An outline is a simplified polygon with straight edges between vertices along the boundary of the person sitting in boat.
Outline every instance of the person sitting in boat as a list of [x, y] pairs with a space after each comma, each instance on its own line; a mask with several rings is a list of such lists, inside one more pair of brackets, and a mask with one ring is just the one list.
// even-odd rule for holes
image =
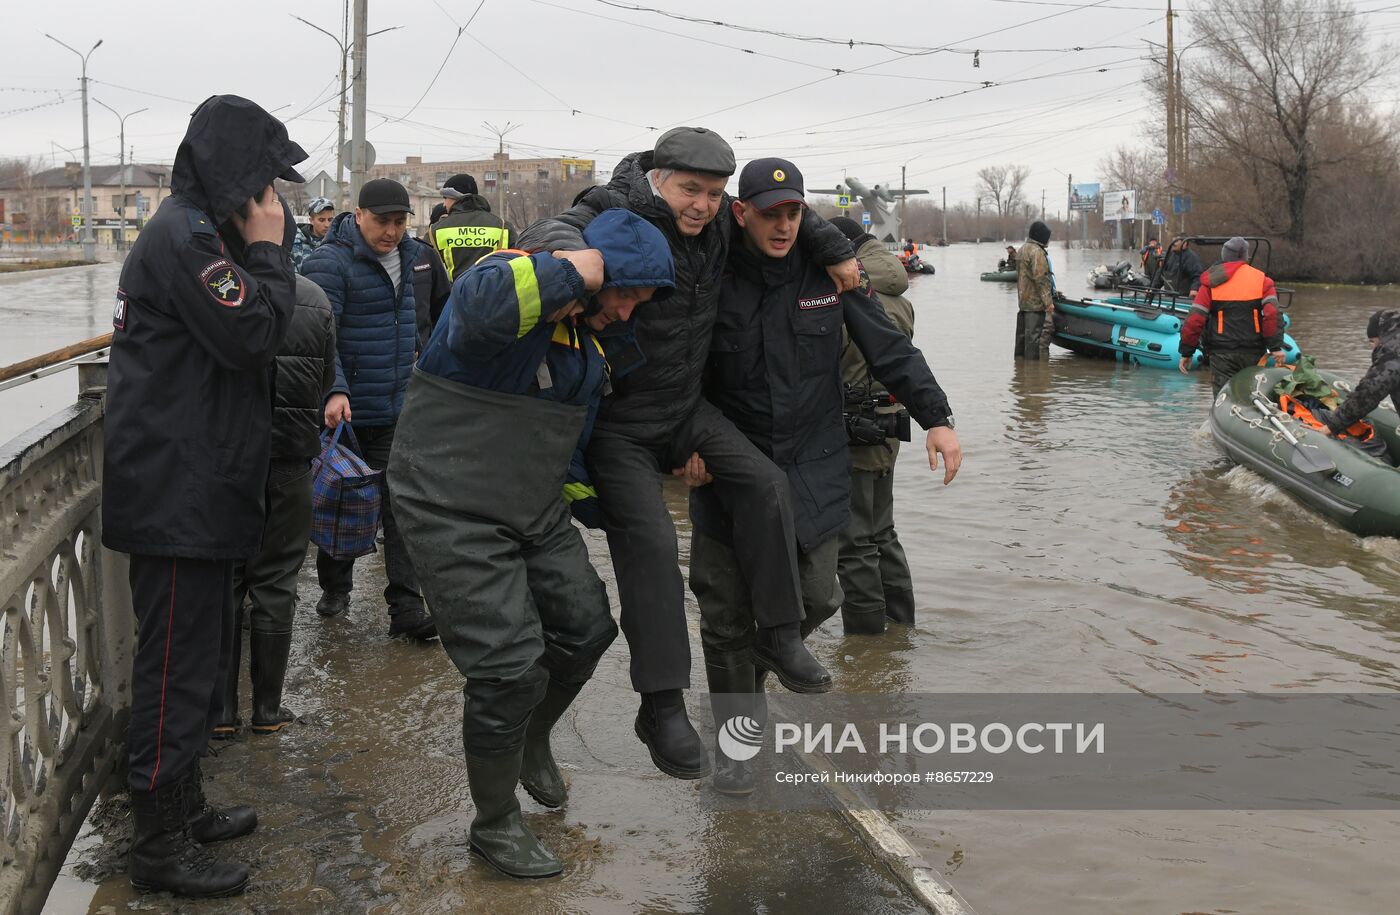
[[1249, 243], [1241, 237], [1231, 237], [1222, 248], [1222, 260], [1203, 274], [1190, 314], [1180, 332], [1180, 372], [1188, 373], [1198, 345], [1204, 352], [1211, 370], [1213, 391], [1218, 393], [1234, 374], [1245, 367], [1255, 365], [1267, 350], [1279, 365], [1284, 364], [1283, 325], [1277, 307], [1277, 294], [1273, 281], [1263, 272], [1245, 262], [1249, 252]]
[[1368, 323], [1367, 334], [1373, 349], [1371, 366], [1344, 402], [1336, 410], [1313, 409], [1314, 415], [1325, 423], [1333, 435], [1343, 432], [1374, 410], [1388, 394], [1400, 409], [1400, 310], [1381, 310], [1372, 315]]
[[1006, 248], [1007, 256], [998, 263], [998, 270], [1004, 272], [1014, 271], [1017, 269], [1016, 250], [1013, 246], [1008, 245]]
[[1184, 295], [1195, 292], [1200, 284], [1200, 278], [1205, 269], [1199, 255], [1189, 247], [1187, 240], [1180, 238], [1173, 240], [1166, 255], [1158, 286], [1167, 291]]

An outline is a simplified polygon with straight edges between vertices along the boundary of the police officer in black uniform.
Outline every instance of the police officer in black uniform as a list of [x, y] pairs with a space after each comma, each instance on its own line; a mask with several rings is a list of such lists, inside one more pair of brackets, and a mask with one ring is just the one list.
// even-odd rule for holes
[[[840, 294], [830, 276], [796, 244], [804, 204], [802, 175], [790, 161], [768, 157], [751, 162], [742, 171], [733, 213], [743, 233], [729, 251], [706, 375], [704, 395], [786, 474], [794, 512], [804, 615], [800, 630], [804, 639], [841, 606], [837, 569], [841, 532], [850, 519], [851, 476], [841, 371], [842, 327], [867, 360], [871, 372], [928, 432], [926, 444], [931, 470], [943, 456], [947, 485], [960, 467], [961, 453], [947, 399], [917, 347], [893, 324], [871, 290], [863, 269], [859, 288]], [[763, 720], [763, 704], [750, 696], [762, 690], [763, 670], [771, 671], [787, 686], [783, 672], [749, 650], [755, 631], [755, 612], [734, 548], [734, 507], [714, 485], [701, 485], [691, 490], [692, 537], [690, 584], [700, 606], [702, 642], [717, 729], [736, 714]], [[748, 794], [754, 787], [747, 763], [730, 759], [721, 751], [716, 753], [715, 788], [725, 794]], [[703, 480], [704, 467], [693, 467], [686, 480], [693, 485]]]
[[272, 415], [272, 363], [289, 326], [295, 302], [295, 277], [283, 234], [289, 214], [271, 186], [273, 179], [304, 180], [291, 166], [307, 157], [278, 120], [246, 98], [214, 95], [197, 108], [175, 157], [170, 196], [146, 224], [125, 262], [117, 288], [106, 412], [102, 517], [104, 546], [130, 555], [129, 579], [138, 626], [128, 741], [129, 785], [134, 824], [129, 873], [134, 888], [197, 897], [242, 893], [250, 875], [246, 865], [221, 862], [203, 845], [247, 834], [257, 825], [252, 807], [213, 810], [203, 799], [198, 762], [221, 710], [221, 649], [233, 626], [232, 565], [257, 554], [262, 534]]

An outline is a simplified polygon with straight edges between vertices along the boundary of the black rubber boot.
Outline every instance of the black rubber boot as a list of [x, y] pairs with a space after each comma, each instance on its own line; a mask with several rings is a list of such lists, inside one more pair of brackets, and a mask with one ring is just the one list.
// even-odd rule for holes
[[196, 841], [206, 844], [238, 838], [250, 834], [257, 827], [257, 815], [255, 807], [243, 805], [220, 809], [212, 807], [208, 802], [203, 790], [202, 766], [198, 758], [186, 779], [184, 797], [186, 808], [186, 818], [190, 825], [192, 835]]
[[882, 607], [857, 611], [843, 605], [841, 612], [844, 635], [848, 636], [857, 635], [874, 635], [884, 633], [886, 625], [886, 608]]
[[284, 682], [289, 659], [292, 633], [271, 633], [254, 630], [250, 634], [250, 671], [252, 687], [252, 713], [250, 731], [255, 734], [269, 734], [278, 732], [295, 720], [295, 716], [281, 706]]
[[702, 741], [687, 717], [682, 690], [677, 689], [642, 694], [641, 703], [635, 723], [635, 732], [648, 748], [653, 762], [660, 771], [675, 778], [691, 780], [706, 777], [711, 771], [709, 756]]
[[250, 879], [247, 865], [221, 862], [194, 839], [186, 815], [188, 779], [150, 791], [131, 790], [130, 797], [133, 820], [133, 833], [129, 862], [129, 878], [133, 887], [140, 892], [169, 892], [179, 896], [195, 898], [225, 897], [242, 893]]
[[316, 606], [317, 613], [324, 618], [336, 617], [343, 614], [349, 609], [349, 593], [323, 592]]
[[518, 748], [502, 756], [487, 758], [466, 755], [470, 792], [477, 812], [470, 827], [470, 847], [495, 868], [508, 876], [520, 878], [537, 878], [553, 876], [563, 872], [563, 863], [539, 841], [523, 820], [515, 789], [520, 777], [522, 749]]
[[221, 685], [222, 701], [222, 709], [219, 720], [212, 729], [212, 738], [220, 740], [234, 739], [242, 732], [243, 723], [238, 711], [243, 639], [243, 624], [245, 613], [244, 607], [240, 604], [234, 611], [233, 626], [232, 632], [224, 634], [229, 641], [231, 655], [228, 664], [227, 676]]
[[908, 590], [893, 591], [887, 590], [884, 593], [886, 606], [885, 611], [889, 620], [898, 623], [911, 626], [915, 624], [915, 602], [913, 592]]
[[423, 642], [438, 638], [435, 622], [426, 608], [418, 607], [390, 614], [389, 636], [407, 638]]
[[527, 793], [541, 805], [551, 808], [561, 807], [567, 800], [567, 788], [562, 774], [552, 754], [550, 735], [555, 725], [581, 690], [583, 684], [566, 684], [550, 679], [544, 698], [532, 712], [527, 729], [523, 753], [520, 781]]
[[799, 624], [792, 623], [771, 627], [758, 628], [751, 653], [754, 665], [772, 672], [784, 687], [797, 693], [823, 693], [831, 690], [832, 680], [830, 674], [810, 653], [802, 642]]
[[756, 683], [755, 669], [745, 653], [736, 652], [706, 653], [706, 672], [717, 737], [712, 787], [720, 794], [744, 798], [754, 791], [753, 770], [748, 760], [736, 760], [726, 753], [719, 735], [729, 722], [739, 719], [731, 730], [731, 736], [740, 735], [747, 741], [755, 736], [755, 729], [742, 719], [752, 719], [759, 735], [766, 720], [766, 701], [763, 718], [759, 718], [758, 708], [759, 694], [754, 692]]

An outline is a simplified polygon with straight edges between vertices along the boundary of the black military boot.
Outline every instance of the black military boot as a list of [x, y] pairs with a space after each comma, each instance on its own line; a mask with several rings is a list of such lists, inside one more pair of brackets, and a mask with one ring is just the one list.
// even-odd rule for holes
[[831, 689], [832, 682], [830, 674], [810, 653], [802, 641], [798, 623], [758, 628], [751, 652], [754, 665], [772, 672], [784, 687], [797, 693], [824, 693]]
[[235, 610], [232, 631], [224, 634], [229, 641], [231, 655], [228, 664], [227, 676], [220, 686], [222, 709], [219, 720], [212, 729], [212, 738], [220, 740], [234, 739], [242, 732], [243, 724], [238, 712], [243, 636], [243, 622], [245, 611], [240, 604]]
[[316, 611], [322, 618], [332, 618], [343, 614], [348, 610], [350, 595], [347, 593], [323, 591], [322, 595], [316, 605]]
[[516, 878], [538, 878], [558, 875], [563, 869], [563, 863], [540, 842], [524, 822], [515, 792], [521, 769], [522, 750], [518, 748], [502, 756], [486, 758], [466, 754], [470, 793], [477, 811], [470, 828], [469, 846], [500, 872]]
[[270, 633], [253, 630], [250, 635], [250, 670], [252, 686], [252, 713], [250, 731], [255, 734], [270, 734], [278, 732], [292, 722], [296, 717], [280, 705], [292, 638], [292, 633]]
[[257, 815], [254, 807], [243, 805], [219, 809], [209, 805], [202, 786], [202, 767], [197, 757], [194, 765], [186, 777], [183, 798], [186, 805], [186, 818], [189, 823], [192, 835], [196, 841], [205, 844], [238, 838], [251, 833], [257, 827]]
[[183, 780], [151, 791], [131, 790], [130, 795], [133, 823], [133, 833], [129, 862], [129, 878], [134, 888], [141, 892], [168, 892], [180, 896], [195, 898], [223, 897], [243, 893], [249, 879], [249, 870], [246, 865], [221, 862], [193, 838], [186, 814], [187, 781]]
[[634, 726], [638, 737], [646, 744], [654, 764], [664, 773], [679, 779], [698, 779], [709, 775], [711, 770], [709, 757], [703, 743], [687, 717], [682, 691], [677, 689], [642, 694], [641, 703]]
[[874, 635], [884, 633], [886, 624], [886, 607], [877, 607], [872, 609], [858, 610], [843, 605], [841, 612], [844, 636], [859, 635]]
[[[759, 718], [758, 703], [760, 696], [755, 690], [756, 684], [755, 669], [745, 653], [725, 652], [706, 655], [706, 671], [716, 731], [716, 745], [713, 786], [718, 793], [736, 797], [746, 797], [754, 791], [754, 775], [749, 761], [735, 759], [725, 751], [726, 743], [739, 751], [757, 735], [761, 735], [766, 719], [766, 700], [764, 704], [763, 717]], [[727, 740], [720, 736], [730, 722], [734, 722]], [[751, 719], [756, 729], [743, 719]], [[737, 746], [732, 742], [736, 737], [740, 738]]]
[[889, 620], [898, 623], [911, 626], [915, 624], [915, 604], [913, 591], [908, 590], [886, 590], [884, 594], [885, 600], [885, 613]]
[[521, 784], [532, 798], [545, 807], [560, 808], [567, 801], [567, 786], [552, 754], [550, 735], [554, 726], [581, 690], [583, 684], [563, 684], [551, 678], [544, 697], [532, 712], [526, 732], [520, 779]]

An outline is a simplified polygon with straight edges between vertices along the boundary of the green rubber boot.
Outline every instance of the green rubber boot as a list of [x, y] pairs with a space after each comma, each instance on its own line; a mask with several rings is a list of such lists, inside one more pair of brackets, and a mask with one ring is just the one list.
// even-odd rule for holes
[[551, 679], [544, 697], [532, 713], [527, 728], [521, 768], [520, 783], [534, 800], [547, 808], [560, 808], [567, 800], [567, 787], [562, 774], [552, 754], [550, 736], [553, 728], [581, 690], [583, 684], [564, 684]]
[[538, 840], [524, 822], [515, 792], [521, 771], [522, 749], [518, 748], [502, 756], [485, 758], [466, 755], [470, 792], [477, 812], [470, 828], [470, 847], [495, 868], [508, 876], [520, 878], [538, 878], [554, 876], [562, 872], [563, 863]]

